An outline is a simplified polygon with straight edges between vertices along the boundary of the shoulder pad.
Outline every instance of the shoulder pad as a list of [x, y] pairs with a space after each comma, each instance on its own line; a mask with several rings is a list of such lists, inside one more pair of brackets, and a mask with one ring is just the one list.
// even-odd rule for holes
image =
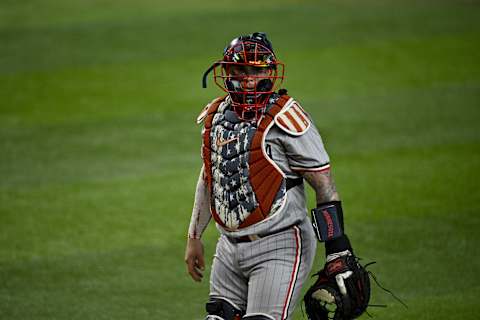
[[309, 117], [300, 105], [294, 99], [292, 101], [286, 104], [274, 118], [275, 124], [280, 128], [287, 133], [291, 135], [298, 136], [303, 135], [307, 131], [311, 124]]
[[206, 105], [199, 115], [196, 120], [196, 123], [199, 124], [205, 119], [208, 114], [210, 107], [217, 102], [219, 102], [219, 100], [223, 100], [223, 97], [219, 97], [217, 98], [216, 98]]
[[210, 103], [208, 104], [207, 104], [198, 116], [196, 120], [196, 123], [199, 124], [205, 119], [208, 113], [208, 110], [211, 105], [211, 103]]

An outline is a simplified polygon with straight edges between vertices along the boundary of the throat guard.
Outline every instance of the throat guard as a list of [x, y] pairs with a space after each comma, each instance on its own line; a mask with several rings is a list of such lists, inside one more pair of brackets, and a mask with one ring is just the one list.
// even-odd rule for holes
[[286, 199], [286, 179], [284, 174], [274, 162], [265, 153], [264, 143], [266, 135], [271, 127], [275, 124], [274, 120], [276, 116], [287, 102], [292, 101], [289, 96], [284, 95], [279, 97], [275, 103], [270, 107], [258, 123], [239, 120], [235, 112], [230, 110], [228, 101], [223, 98], [219, 98], [213, 101], [204, 112], [205, 124], [203, 135], [202, 157], [204, 162], [206, 183], [211, 195], [211, 212], [215, 221], [224, 228], [231, 231], [247, 227], [260, 221], [273, 214], [282, 207]]

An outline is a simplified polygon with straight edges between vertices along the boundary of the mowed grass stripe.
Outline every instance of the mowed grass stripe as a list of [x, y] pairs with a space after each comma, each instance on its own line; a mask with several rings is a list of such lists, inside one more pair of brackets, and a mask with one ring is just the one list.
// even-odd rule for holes
[[[222, 94], [211, 82], [209, 90], [185, 90], [185, 94], [180, 96], [169, 94], [181, 88], [199, 88], [201, 74], [208, 63], [202, 61], [212, 60], [206, 56], [185, 63], [183, 59], [170, 59], [165, 62], [133, 63], [120, 66], [107, 65], [70, 68], [40, 73], [30, 73], [13, 76], [3, 76], [4, 82], [2, 90], [7, 96], [0, 111], [4, 116], [3, 122], [16, 124], [28, 120], [35, 123], [104, 118], [111, 116], [129, 116], [142, 112], [177, 113], [181, 110], [194, 113], [201, 109], [200, 102], [206, 103], [211, 95]], [[317, 51], [305, 51], [301, 53], [292, 49], [285, 57], [290, 66], [285, 86], [301, 100], [308, 101], [309, 97], [328, 98], [388, 93], [392, 90], [412, 88], [416, 89], [456, 85], [477, 86], [480, 73], [477, 63], [480, 57], [476, 49], [476, 34], [467, 34], [455, 37], [451, 36], [371, 43], [358, 43], [348, 46], [333, 46]], [[313, 77], [314, 81], [304, 82], [305, 77]]]
[[[189, 166], [201, 162], [198, 153], [200, 138], [200, 127], [194, 124], [195, 111], [186, 111], [182, 114], [163, 115], [161, 112], [133, 117], [124, 117], [68, 124], [63, 122], [56, 125], [39, 125], [23, 128], [3, 128], [1, 164], [0, 168], [3, 178], [0, 184], [6, 187], [12, 184], [25, 187], [80, 181], [114, 179], [156, 173], [167, 172], [180, 163]], [[478, 89], [453, 86], [424, 90], [401, 91], [390, 95], [366, 97], [345, 96], [340, 99], [306, 101], [304, 105], [314, 118], [333, 159], [343, 156], [346, 161], [356, 157], [387, 150], [418, 148], [421, 154], [423, 147], [472, 143], [472, 153], [478, 152], [479, 137], [477, 127], [478, 109], [475, 105], [479, 98]], [[453, 107], [462, 93], [462, 105]], [[172, 129], [172, 122], [176, 128]]]
[[[371, 4], [364, 6], [326, 2], [321, 5], [307, 0], [305, 4], [285, 4], [254, 11], [247, 6], [239, 10], [235, 5], [229, 10], [220, 11], [216, 8], [201, 6], [201, 10], [194, 10], [195, 6], [173, 13], [153, 5], [125, 19], [119, 6], [117, 19], [79, 20], [74, 23], [59, 23], [43, 27], [22, 28], [22, 24], [15, 24], [0, 31], [0, 48], [4, 54], [0, 62], [0, 73], [12, 73], [33, 70], [47, 70], [79, 65], [133, 63], [146, 60], [155, 61], [182, 56], [187, 60], [200, 53], [217, 54], [216, 47], [224, 47], [224, 40], [253, 29], [273, 30], [282, 37], [283, 41], [276, 41], [279, 52], [288, 52], [297, 48], [321, 49], [337, 44], [347, 44], [353, 41], [371, 41], [375, 39], [395, 39], [425, 37], [441, 34], [457, 35], [477, 29], [474, 22], [479, 14], [468, 4], [452, 4], [448, 2], [436, 2], [435, 6], [412, 2], [406, 5], [390, 2], [386, 5]], [[218, 28], [218, 24], [229, 20], [229, 28]], [[292, 32], [291, 25], [295, 25], [298, 32]], [[55, 16], [58, 11], [52, 10], [50, 16]], [[288, 23], [277, 23], [279, 18]], [[455, 19], [450, 18], [454, 9]], [[93, 17], [96, 10], [91, 10]]]

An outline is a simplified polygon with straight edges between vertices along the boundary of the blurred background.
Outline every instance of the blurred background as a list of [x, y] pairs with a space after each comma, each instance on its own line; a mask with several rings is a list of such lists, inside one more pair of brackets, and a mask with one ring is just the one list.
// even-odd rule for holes
[[[203, 319], [208, 290], [208, 278], [198, 285], [187, 276], [183, 260], [186, 235], [200, 165], [200, 128], [194, 121], [206, 103], [222, 93], [216, 88], [200, 89], [203, 70], [220, 57], [224, 46], [236, 36], [257, 31], [267, 32], [280, 59], [286, 64], [287, 78], [284, 85], [313, 117], [329, 152], [337, 185], [344, 203], [347, 229], [358, 255], [366, 262], [379, 261], [370, 268], [382, 283], [407, 302], [408, 310], [374, 285], [372, 303], [389, 305], [387, 309], [372, 308], [368, 311], [378, 319], [478, 319], [480, 292], [480, 228], [480, 1], [340, 0], [217, 1], [89, 0], [1, 0], [0, 5], [0, 319]], [[207, 259], [210, 263], [218, 234], [212, 223], [204, 236]], [[323, 248], [319, 248], [314, 269], [323, 266]], [[303, 319], [298, 306], [294, 319]]]

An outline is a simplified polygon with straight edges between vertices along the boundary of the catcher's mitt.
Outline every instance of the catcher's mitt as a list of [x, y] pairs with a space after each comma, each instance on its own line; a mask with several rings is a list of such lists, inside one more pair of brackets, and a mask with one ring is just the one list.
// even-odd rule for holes
[[369, 274], [354, 255], [349, 252], [343, 255], [338, 255], [334, 258], [326, 263], [324, 268], [317, 273], [318, 278], [314, 285], [311, 286], [304, 297], [304, 303], [309, 320], [347, 320], [357, 318], [367, 309], [370, 297], [370, 283]]

